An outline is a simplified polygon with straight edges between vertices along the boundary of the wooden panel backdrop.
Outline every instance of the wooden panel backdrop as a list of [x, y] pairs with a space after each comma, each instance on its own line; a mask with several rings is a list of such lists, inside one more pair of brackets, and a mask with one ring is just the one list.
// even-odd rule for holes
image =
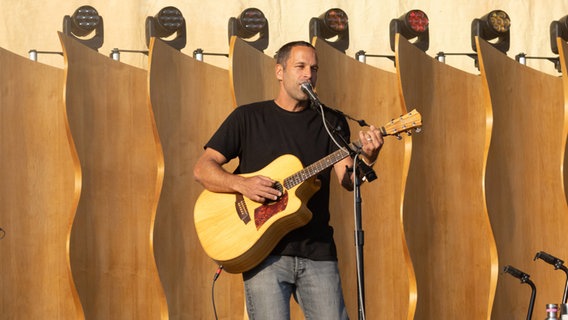
[[[544, 315], [546, 303], [561, 303], [566, 276], [563, 272], [554, 271], [554, 267], [541, 260], [532, 261], [538, 251], [544, 251], [562, 259], [568, 258], [568, 248], [562, 238], [562, 227], [568, 225], [568, 209], [564, 193], [562, 169], [567, 128], [567, 121], [561, 79], [524, 66], [494, 48], [487, 41], [479, 40], [477, 45], [484, 86], [485, 102], [493, 111], [493, 131], [488, 159], [486, 180], [487, 204], [498, 249], [500, 266], [511, 265], [529, 274], [537, 287], [538, 292], [535, 307], [535, 318]], [[526, 317], [531, 291], [529, 285], [521, 285], [519, 280], [507, 274], [501, 274], [498, 282], [493, 313], [495, 319], [520, 319]]]
[[[228, 71], [196, 60], [174, 49], [162, 41], [153, 38], [150, 45], [149, 93], [164, 154], [165, 168], [163, 189], [158, 207], [154, 236], [156, 261], [167, 299], [170, 319], [214, 319], [211, 301], [211, 290], [213, 275], [217, 268], [216, 264], [206, 256], [198, 241], [193, 221], [193, 209], [196, 199], [204, 188], [193, 179], [193, 166], [203, 151], [203, 146], [224, 119], [233, 109]], [[217, 312], [220, 319], [242, 319], [244, 310], [242, 279], [241, 275], [223, 273], [216, 283], [215, 292]]]
[[230, 40], [230, 52], [229, 69], [232, 92], [235, 106], [239, 106], [254, 102], [276, 98], [278, 91], [278, 82], [275, 75], [275, 60], [254, 48], [238, 37], [233, 36]]
[[497, 260], [495, 244], [490, 227], [483, 186], [491, 129], [491, 110], [482, 104], [481, 78], [477, 76], [455, 69], [430, 57], [402, 37], [397, 36], [396, 60], [404, 102], [408, 106], [416, 106], [423, 119], [423, 132], [414, 136], [412, 156], [404, 201], [404, 226], [410, 252], [415, 269], [418, 292], [416, 319], [446, 319], [450, 315], [457, 315], [469, 319], [489, 319], [497, 280]]
[[[369, 319], [412, 319], [416, 305], [416, 287], [414, 273], [409, 255], [402, 224], [402, 201], [411, 152], [411, 138], [405, 136], [401, 142], [393, 137], [385, 137], [385, 144], [378, 161], [374, 167], [378, 178], [370, 183], [364, 183], [361, 188], [362, 196], [362, 227], [364, 231], [364, 272], [366, 300], [366, 314]], [[315, 44], [317, 49], [320, 69], [317, 86], [319, 96], [325, 104], [337, 109], [357, 119], [364, 119], [367, 123], [380, 126], [405, 113], [406, 109], [401, 100], [396, 75], [359, 62], [335, 49], [322, 40], [316, 39]], [[332, 222], [334, 229], [346, 302], [351, 318], [357, 318], [357, 282], [354, 234], [354, 204], [353, 193], [347, 192], [337, 183], [333, 183], [331, 204], [332, 210]], [[368, 129], [360, 127], [356, 122], [350, 121], [352, 140], [357, 140], [359, 131]]]
[[[563, 83], [563, 95], [564, 99], [565, 109], [568, 108], [568, 43], [561, 38], [556, 39], [559, 52], [559, 58], [561, 66]], [[568, 200], [568, 154], [566, 146], [564, 150], [563, 174], [564, 192]], [[568, 146], [568, 139], [567, 134], [568, 128], [564, 128], [565, 132], [563, 134], [566, 140], [565, 145]], [[564, 116], [568, 118], [568, 113], [565, 113]]]
[[81, 169], [69, 130], [63, 99], [63, 71], [34, 62], [0, 48], [0, 147], [2, 158], [0, 162], [0, 253], [0, 314], [3, 319], [82, 319], [83, 313], [70, 270], [68, 243], [81, 189]]
[[157, 205], [163, 177], [163, 157], [148, 98], [147, 83], [147, 72], [110, 59], [84, 46], [74, 39], [59, 33], [65, 56], [65, 99], [70, 125], [83, 171], [83, 188], [71, 237], [71, 262], [73, 274], [87, 319], [167, 319], [166, 301], [159, 279], [153, 252], [152, 234]]

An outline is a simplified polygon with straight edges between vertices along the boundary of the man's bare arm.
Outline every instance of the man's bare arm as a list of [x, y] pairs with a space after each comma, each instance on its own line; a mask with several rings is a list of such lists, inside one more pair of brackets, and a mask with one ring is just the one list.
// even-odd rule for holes
[[228, 160], [219, 152], [211, 148], [207, 148], [197, 162], [193, 171], [195, 180], [202, 184], [205, 188], [213, 192], [241, 193], [246, 197], [257, 202], [263, 202], [268, 199], [275, 200], [281, 195], [280, 192], [272, 187], [275, 181], [268, 177], [257, 175], [258, 176], [245, 177], [233, 174], [225, 170], [223, 166]]

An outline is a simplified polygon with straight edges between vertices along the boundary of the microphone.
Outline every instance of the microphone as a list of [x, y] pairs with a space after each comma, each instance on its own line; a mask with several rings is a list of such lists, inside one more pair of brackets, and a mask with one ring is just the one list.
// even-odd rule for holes
[[561, 268], [564, 262], [564, 261], [553, 256], [543, 251], [539, 251], [536, 255], [534, 259], [535, 260], [539, 259], [539, 258], [548, 263], [554, 266], [555, 266], [555, 270]]
[[509, 265], [508, 265], [504, 267], [503, 271], [510, 274], [514, 277], [520, 280], [524, 283], [529, 281], [530, 275], [527, 274], [518, 269], [515, 268]]
[[531, 288], [531, 297], [527, 313], [526, 320], [532, 319], [533, 310], [534, 308], [534, 304], [536, 297], [536, 287], [534, 283], [530, 280], [530, 276], [522, 271], [515, 268], [509, 265], [504, 267], [503, 271], [510, 274], [517, 279], [521, 280], [521, 283], [527, 283]]
[[309, 98], [316, 106], [321, 107], [322, 104], [321, 103], [317, 95], [313, 90], [313, 88], [310, 82], [305, 82], [300, 85], [303, 92], [307, 94]]

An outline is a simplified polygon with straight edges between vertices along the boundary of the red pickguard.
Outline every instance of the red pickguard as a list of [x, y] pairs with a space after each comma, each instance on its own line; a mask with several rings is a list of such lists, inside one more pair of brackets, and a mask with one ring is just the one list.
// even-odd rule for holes
[[257, 230], [267, 221], [272, 217], [278, 213], [284, 211], [288, 203], [288, 192], [285, 191], [278, 201], [268, 204], [264, 204], [255, 209], [254, 213], [254, 217], [255, 223]]

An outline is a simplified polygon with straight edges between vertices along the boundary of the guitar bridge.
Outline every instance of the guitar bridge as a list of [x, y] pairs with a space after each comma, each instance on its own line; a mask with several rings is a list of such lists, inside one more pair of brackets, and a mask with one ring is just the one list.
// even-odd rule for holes
[[238, 194], [236, 195], [235, 208], [237, 213], [239, 217], [244, 223], [244, 224], [248, 224], [251, 220], [246, 204], [246, 203], [242, 194]]

